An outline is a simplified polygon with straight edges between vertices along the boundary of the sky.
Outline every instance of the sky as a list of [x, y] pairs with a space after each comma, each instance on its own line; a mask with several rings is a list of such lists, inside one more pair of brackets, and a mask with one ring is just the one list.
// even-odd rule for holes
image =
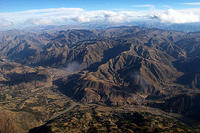
[[123, 23], [141, 20], [146, 21], [150, 20], [154, 20], [158, 21], [162, 23], [193, 23], [200, 22], [200, 0], [0, 0], [0, 30], [3, 29], [26, 27], [41, 25], [65, 25], [75, 23], [75, 24], [84, 23]]
[[[133, 7], [138, 9], [137, 10], [145, 9], [145, 4], [147, 9], [148, 5], [152, 5], [158, 8], [163, 8], [170, 7], [175, 9], [188, 8], [192, 8], [195, 6], [193, 5], [187, 5], [183, 3], [200, 3], [200, 0], [173, 0], [0, 0], [0, 12], [8, 12], [21, 11], [34, 9], [38, 9], [57, 8], [62, 8], [60, 7], [67, 8], [82, 8], [86, 10], [102, 10], [121, 9], [127, 9], [132, 11]], [[141, 6], [144, 5], [144, 7]]]

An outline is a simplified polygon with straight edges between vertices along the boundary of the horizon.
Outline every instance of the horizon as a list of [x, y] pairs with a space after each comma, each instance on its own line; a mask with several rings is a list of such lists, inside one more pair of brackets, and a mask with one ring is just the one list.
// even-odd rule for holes
[[79, 0], [75, 1], [69, 0], [58, 1], [52, 0], [49, 1], [45, 0], [40, 1], [38, 0], [25, 1], [25, 0], [18, 1], [10, 0], [0, 0], [0, 30], [15, 29], [13, 28], [20, 29], [38, 26], [46, 26], [53, 25], [57, 26], [62, 25], [66, 25], [93, 24], [123, 24], [137, 22], [158, 22], [164, 24], [177, 24], [200, 23], [200, 4], [197, 0], [189, 1], [184, 0], [172, 1], [173, 0], [165, 1], [154, 0], [150, 1], [144, 0], [139, 1], [125, 0], [113, 1], [115, 0], [105, 1], [106, 0], [98, 1], [87, 0], [85, 1]]

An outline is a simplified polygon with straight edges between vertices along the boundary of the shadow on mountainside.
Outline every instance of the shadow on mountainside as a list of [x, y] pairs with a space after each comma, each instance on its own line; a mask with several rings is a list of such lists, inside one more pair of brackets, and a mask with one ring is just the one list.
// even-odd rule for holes
[[119, 53], [123, 53], [122, 52], [130, 50], [130, 48], [131, 44], [127, 44], [123, 46], [121, 45], [116, 46], [105, 51], [104, 51], [102, 60], [99, 62], [94, 63], [90, 65], [87, 69], [94, 72], [97, 71], [99, 66], [105, 63], [111, 59], [119, 55], [121, 54]]
[[47, 79], [47, 76], [43, 74], [39, 74], [35, 72], [31, 72], [33, 73], [21, 73], [23, 74], [15, 73], [11, 73], [4, 75], [4, 78], [8, 80], [6, 81], [0, 81], [0, 84], [10, 85], [14, 85], [22, 83], [30, 82], [35, 81], [43, 81]]

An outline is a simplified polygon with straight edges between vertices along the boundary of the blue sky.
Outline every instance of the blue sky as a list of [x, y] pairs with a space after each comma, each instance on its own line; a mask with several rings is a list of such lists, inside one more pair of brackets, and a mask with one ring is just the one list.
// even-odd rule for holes
[[15, 28], [23, 28], [35, 26], [60, 25], [74, 25], [74, 24], [78, 25], [83, 23], [87, 23], [110, 24], [122, 24], [131, 23], [137, 21], [156, 21], [169, 24], [172, 23], [200, 23], [200, 0], [193, 0], [189, 1], [187, 0], [0, 0], [0, 30], [5, 30]]
[[[153, 5], [157, 8], [163, 8], [163, 9], [168, 7], [176, 9], [191, 8], [195, 6], [193, 5], [187, 5], [182, 3], [185, 3], [200, 2], [200, 0], [190, 0], [192, 1], [184, 0], [0, 0], [0, 12], [7, 12], [20, 11], [33, 9], [37, 9], [56, 8], [64, 7], [67, 8], [82, 8], [88, 10], [108, 10], [116, 9], [139, 10], [143, 10], [148, 7], [137, 6], [139, 7], [134, 7], [134, 5]], [[200, 6], [200, 5], [196, 5], [196, 6]]]

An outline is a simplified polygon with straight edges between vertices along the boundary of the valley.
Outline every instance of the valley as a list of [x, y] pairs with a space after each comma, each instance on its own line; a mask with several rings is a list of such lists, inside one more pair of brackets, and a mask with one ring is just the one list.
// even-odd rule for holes
[[96, 132], [114, 132], [118, 133], [122, 132], [139, 133], [162, 133], [166, 132], [175, 133], [196, 133], [200, 132], [200, 68], [200, 36], [199, 32], [188, 33], [168, 30], [154, 29], [132, 26], [121, 26], [102, 29], [78, 29], [48, 30], [39, 32], [13, 31], [0, 32], [0, 131], [3, 133], [39, 133]]

